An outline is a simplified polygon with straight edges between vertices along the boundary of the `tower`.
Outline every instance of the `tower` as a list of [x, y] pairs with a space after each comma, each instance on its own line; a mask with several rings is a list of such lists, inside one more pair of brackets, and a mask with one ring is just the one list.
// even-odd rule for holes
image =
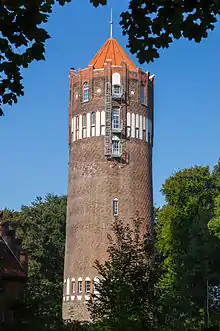
[[77, 74], [74, 68], [70, 70], [69, 129], [69, 160], [68, 195], [65, 258], [64, 276], [63, 313], [63, 319], [72, 318], [76, 320], [89, 320], [86, 304], [91, 292], [95, 291], [94, 284], [98, 280], [96, 272], [93, 266], [96, 259], [103, 263], [107, 258], [107, 248], [108, 244], [107, 235], [110, 231], [112, 222], [116, 216], [126, 221], [135, 216], [137, 211], [144, 222], [147, 231], [151, 231], [153, 219], [152, 174], [153, 118], [153, 90], [154, 76], [136, 67], [114, 38], [110, 37], [85, 69], [79, 69]]

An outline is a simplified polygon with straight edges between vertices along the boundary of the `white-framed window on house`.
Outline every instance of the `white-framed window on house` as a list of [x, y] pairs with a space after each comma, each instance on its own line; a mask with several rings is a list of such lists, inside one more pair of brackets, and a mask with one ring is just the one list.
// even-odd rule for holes
[[112, 127], [113, 131], [114, 129], [116, 130], [120, 129], [120, 109], [118, 108], [116, 108], [112, 110]]
[[78, 293], [82, 293], [82, 285], [83, 287], [82, 282], [81, 277], [78, 281]]
[[80, 139], [79, 138], [79, 117], [77, 114], [76, 119], [76, 140]]
[[113, 216], [118, 216], [118, 200], [116, 197], [113, 201]]
[[85, 82], [83, 85], [83, 102], [84, 102], [89, 100], [89, 87], [88, 82]]
[[90, 279], [86, 279], [85, 284], [85, 290], [86, 294], [91, 293], [91, 280]]
[[145, 104], [145, 86], [142, 84], [141, 83], [140, 94], [141, 104]]
[[75, 293], [76, 289], [76, 283], [74, 278], [72, 278], [71, 283], [71, 293]]
[[83, 114], [82, 121], [83, 121], [82, 126], [82, 137], [85, 138], [86, 137], [86, 133], [87, 127], [86, 129], [87, 123], [87, 119], [86, 114]]

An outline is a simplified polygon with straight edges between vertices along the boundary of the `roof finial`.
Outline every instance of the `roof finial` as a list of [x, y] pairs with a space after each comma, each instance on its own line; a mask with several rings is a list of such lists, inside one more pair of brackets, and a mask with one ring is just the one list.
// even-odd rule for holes
[[113, 36], [113, 24], [112, 11], [112, 7], [111, 10], [111, 14], [110, 27], [110, 38], [114, 37]]

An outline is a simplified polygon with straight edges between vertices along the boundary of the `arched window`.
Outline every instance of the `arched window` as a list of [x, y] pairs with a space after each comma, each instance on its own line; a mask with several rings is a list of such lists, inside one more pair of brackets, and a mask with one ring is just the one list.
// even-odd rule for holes
[[120, 74], [118, 73], [113, 73], [112, 78], [112, 94], [113, 98], [117, 98], [116, 99], [121, 97], [121, 91]]
[[82, 125], [83, 129], [82, 136], [84, 139], [86, 137], [86, 133], [87, 119], [86, 114], [83, 114], [83, 118], [82, 121], [83, 121]]
[[90, 293], [91, 291], [91, 281], [89, 277], [87, 277], [85, 281], [85, 290], [86, 294]]
[[84, 102], [89, 100], [89, 87], [88, 82], [85, 82], [83, 86], [83, 100]]
[[76, 288], [75, 290], [76, 281], [75, 283], [75, 278], [72, 278], [71, 283], [71, 293], [75, 293], [75, 292]]
[[116, 197], [113, 201], [113, 216], [118, 216], [118, 200]]
[[82, 277], [78, 278], [78, 293], [82, 293], [82, 278], [80, 278]]

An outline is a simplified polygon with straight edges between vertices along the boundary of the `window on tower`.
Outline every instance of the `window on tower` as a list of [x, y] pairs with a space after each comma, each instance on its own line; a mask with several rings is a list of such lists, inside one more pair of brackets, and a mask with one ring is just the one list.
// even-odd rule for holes
[[120, 128], [120, 112], [119, 108], [115, 108], [117, 109], [113, 109], [112, 112], [112, 129], [115, 130], [119, 130]]
[[82, 293], [82, 281], [80, 280], [78, 280], [78, 293]]
[[82, 133], [82, 137], [85, 138], [86, 137], [86, 133], [87, 119], [86, 114], [83, 114], [83, 126], [82, 131], [83, 129]]
[[76, 279], [72, 278], [71, 285], [71, 293], [75, 293], [75, 292], [76, 288], [75, 290], [76, 285], [75, 280]]
[[143, 84], [141, 85], [140, 94], [141, 104], [145, 104], [145, 86]]
[[113, 140], [112, 143], [112, 154], [115, 156], [120, 156], [120, 141], [118, 140]]
[[89, 87], [88, 82], [85, 82], [83, 86], [83, 100], [84, 102], [89, 100]]
[[80, 139], [79, 138], [79, 116], [76, 116], [76, 140]]
[[95, 114], [93, 111], [91, 114], [91, 125], [94, 126], [95, 124]]
[[91, 292], [91, 281], [90, 280], [86, 280], [85, 283], [85, 291], [87, 294]]
[[115, 198], [113, 201], [113, 216], [118, 216], [118, 199]]

